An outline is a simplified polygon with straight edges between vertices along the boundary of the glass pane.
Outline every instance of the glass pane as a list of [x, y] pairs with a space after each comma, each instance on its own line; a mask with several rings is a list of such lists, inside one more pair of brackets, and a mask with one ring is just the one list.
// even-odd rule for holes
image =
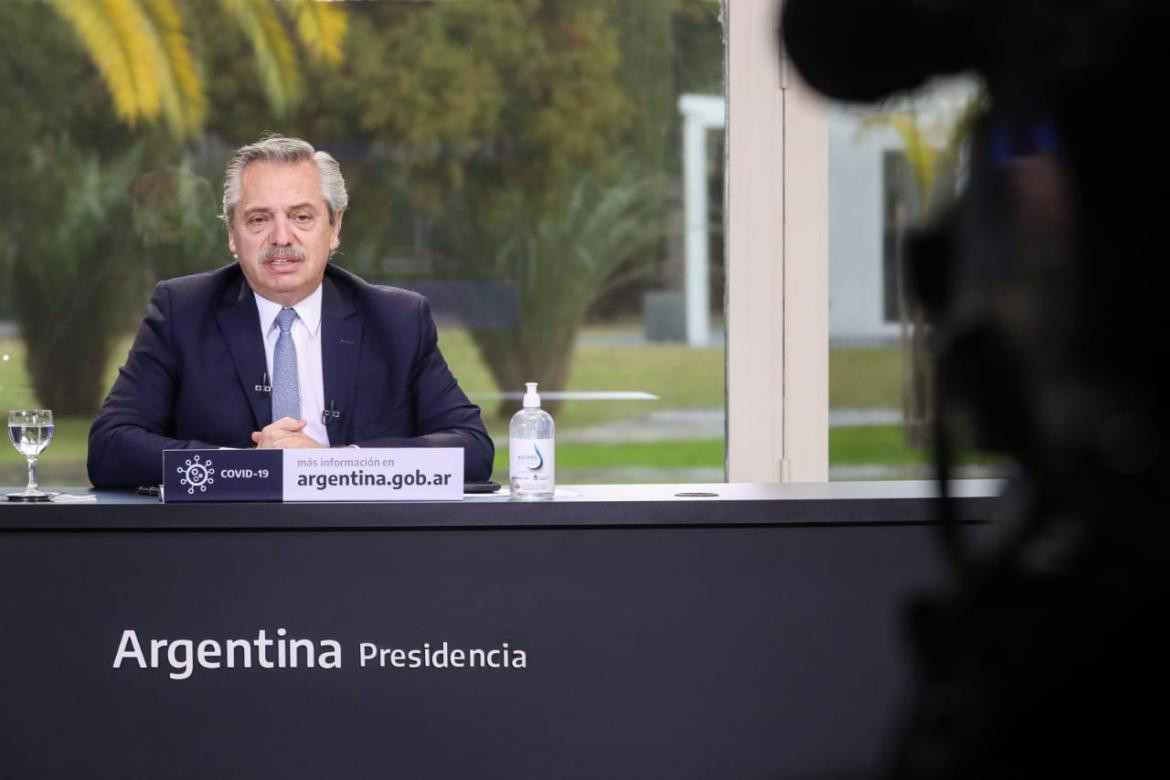
[[[708, 219], [693, 228], [706, 252], [707, 303], [684, 290], [685, 269], [682, 95], [723, 97], [724, 47], [719, 0], [470, 0], [466, 2], [250, 3], [174, 0], [109, 4], [0, 2], [0, 161], [8, 181], [0, 196], [6, 216], [0, 232], [0, 407], [52, 407], [59, 421], [54, 445], [42, 464], [42, 482], [84, 484], [87, 427], [118, 370], [155, 281], [231, 263], [219, 211], [224, 164], [234, 149], [269, 132], [301, 137], [338, 158], [351, 194], [335, 262], [369, 281], [417, 290], [431, 299], [445, 357], [467, 394], [480, 406], [497, 446], [495, 480], [506, 481], [507, 423], [526, 381], [538, 381], [557, 423], [559, 482], [721, 481], [723, 477], [722, 127], [705, 127], [698, 164]], [[0, 455], [0, 484], [23, 482], [23, 464], [14, 451]], [[706, 329], [687, 343], [687, 295], [709, 315]]]
[[[932, 411], [931, 377], [924, 351], [926, 334], [905, 296], [900, 243], [907, 231], [925, 223], [951, 200], [961, 183], [965, 132], [970, 115], [982, 98], [978, 84], [966, 78], [934, 82], [919, 93], [868, 106], [829, 103], [830, 165], [830, 475], [832, 479], [877, 479], [926, 478], [931, 475], [926, 443]], [[984, 476], [996, 473], [994, 463], [976, 456], [968, 459], [959, 469], [959, 476]]]

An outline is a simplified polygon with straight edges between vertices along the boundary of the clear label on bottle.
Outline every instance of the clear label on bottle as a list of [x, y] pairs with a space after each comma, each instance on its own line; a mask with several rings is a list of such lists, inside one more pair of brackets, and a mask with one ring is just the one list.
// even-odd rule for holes
[[555, 462], [554, 439], [524, 439], [511, 441], [509, 452], [511, 489], [515, 492], [551, 492], [555, 485]]

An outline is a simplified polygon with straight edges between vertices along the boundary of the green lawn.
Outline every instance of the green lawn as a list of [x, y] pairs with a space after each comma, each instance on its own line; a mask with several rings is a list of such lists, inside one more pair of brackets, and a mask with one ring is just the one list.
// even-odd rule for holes
[[[719, 440], [698, 440], [694, 441], [608, 443], [559, 443], [556, 448], [556, 469], [559, 474], [600, 469], [642, 468], [649, 469], [692, 469], [701, 468], [722, 469], [724, 465], [724, 443]], [[505, 438], [497, 440], [494, 477], [497, 481], [507, 481], [508, 452]]]
[[[657, 409], [718, 408], [724, 405], [724, 350], [715, 348], [697, 349], [672, 345], [656, 345], [651, 347], [577, 346], [573, 371], [566, 389], [571, 391], [610, 390], [642, 391], [659, 396], [659, 401], [572, 401], [562, 404], [555, 414], [558, 430], [570, 430], [628, 417]], [[488, 396], [498, 392], [468, 333], [464, 329], [447, 328], [440, 334], [440, 348], [465, 392], [491, 416], [497, 403]], [[506, 420], [494, 420], [489, 417], [486, 421], [493, 434], [498, 430], [506, 433]], [[523, 392], [524, 387], [516, 387], [512, 392]]]
[[[630, 468], [653, 469], [694, 469], [699, 468], [722, 469], [724, 465], [725, 448], [722, 440], [611, 443], [558, 443], [556, 451], [556, 466], [559, 473], [594, 470], [603, 465], [607, 469]], [[922, 465], [928, 462], [927, 453], [906, 444], [902, 426], [897, 425], [851, 427], [831, 429], [829, 434], [830, 460], [832, 466], [857, 466], [875, 464], [894, 466]], [[498, 444], [495, 462], [495, 480], [506, 479], [507, 454], [506, 437], [496, 439]], [[988, 463], [988, 458], [964, 457], [962, 463]]]
[[897, 409], [901, 407], [902, 357], [899, 347], [884, 348], [834, 348], [830, 350], [829, 371], [829, 408], [870, 409]]
[[[567, 402], [556, 412], [557, 430], [562, 433], [662, 409], [710, 409], [724, 406], [724, 350], [696, 349], [672, 345], [636, 346], [603, 346], [604, 339], [591, 339], [577, 349], [569, 390], [640, 390], [660, 396], [659, 401], [599, 402]], [[557, 453], [558, 472], [567, 476], [576, 471], [631, 468], [648, 469], [721, 469], [724, 461], [724, 441], [710, 440], [618, 443], [560, 443]], [[900, 404], [901, 356], [896, 348], [878, 349], [832, 349], [830, 355], [830, 405], [836, 408], [898, 408]], [[496, 404], [489, 395], [497, 391], [466, 330], [451, 328], [442, 330], [440, 341], [444, 354], [467, 393], [484, 408], [490, 433], [500, 446], [496, 459], [497, 480], [506, 472], [507, 421], [492, 417]], [[830, 460], [832, 465], [887, 464], [897, 466], [924, 462], [924, 454], [905, 445], [900, 425], [832, 429], [830, 433]], [[43, 459], [45, 473], [79, 484], [83, 479], [89, 418], [58, 418], [55, 440]], [[0, 340], [0, 410], [37, 406], [24, 369], [23, 344], [18, 340]], [[23, 480], [23, 460], [11, 447], [0, 447], [0, 484]], [[128, 337], [114, 351], [107, 382], [112, 382], [129, 346]]]

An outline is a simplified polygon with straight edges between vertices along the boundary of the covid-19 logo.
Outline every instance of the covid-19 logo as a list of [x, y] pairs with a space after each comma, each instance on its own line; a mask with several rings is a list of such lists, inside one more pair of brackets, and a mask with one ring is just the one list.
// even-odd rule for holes
[[177, 468], [177, 472], [183, 475], [179, 485], [187, 486], [187, 493], [192, 496], [197, 488], [201, 492], [206, 492], [207, 486], [214, 483], [215, 470], [210, 459], [202, 461], [200, 455], [195, 455], [185, 461], [185, 465]]

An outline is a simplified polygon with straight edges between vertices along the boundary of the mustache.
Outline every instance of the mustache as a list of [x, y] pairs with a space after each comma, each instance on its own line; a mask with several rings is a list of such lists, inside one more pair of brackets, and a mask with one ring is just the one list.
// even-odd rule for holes
[[289, 260], [304, 261], [306, 258], [304, 253], [294, 247], [279, 247], [271, 246], [264, 250], [259, 259], [261, 263], [269, 263], [278, 260]]

